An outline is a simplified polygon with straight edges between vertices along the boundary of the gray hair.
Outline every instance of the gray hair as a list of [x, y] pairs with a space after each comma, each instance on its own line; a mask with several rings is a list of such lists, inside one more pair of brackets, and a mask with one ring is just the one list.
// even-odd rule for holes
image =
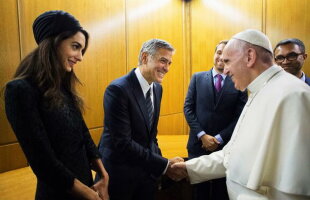
[[150, 40], [149, 40], [144, 43], [143, 44], [140, 51], [138, 59], [138, 64], [141, 65], [142, 63], [142, 55], [143, 53], [147, 53], [149, 55], [154, 56], [160, 48], [161, 49], [166, 49], [173, 52], [175, 51], [174, 47], [172, 45], [165, 41], [160, 39], [152, 39]]

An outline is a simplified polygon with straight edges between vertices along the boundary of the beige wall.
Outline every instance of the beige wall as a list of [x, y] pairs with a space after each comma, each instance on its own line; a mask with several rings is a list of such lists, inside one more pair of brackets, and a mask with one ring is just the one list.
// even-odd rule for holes
[[[151, 38], [159, 38], [169, 41], [177, 50], [173, 58], [173, 63], [163, 83], [164, 91], [159, 126], [159, 134], [188, 134], [188, 129], [183, 114], [183, 104], [190, 78], [194, 72], [207, 70], [212, 67], [214, 49], [216, 44], [221, 40], [230, 38], [232, 34], [247, 28], [256, 28], [268, 34], [274, 46], [280, 40], [289, 37], [297, 37], [305, 41], [306, 47], [310, 47], [310, 39], [307, 34], [310, 30], [310, 15], [308, 11], [310, 7], [310, 2], [306, 0], [295, 1], [291, 0], [278, 1], [274, 0], [193, 0], [187, 4], [181, 0], [80, 0], [71, 1], [57, 0], [0, 0], [0, 36], [2, 40], [0, 44], [0, 87], [2, 88], [13, 74], [20, 60], [36, 46], [33, 38], [31, 26], [35, 17], [46, 10], [61, 9], [69, 12], [79, 19], [84, 28], [90, 33], [91, 37], [90, 45], [83, 62], [76, 67], [76, 72], [84, 85], [78, 89], [84, 98], [87, 106], [85, 117], [86, 122], [95, 141], [98, 142], [102, 131], [103, 123], [103, 114], [102, 97], [105, 89], [109, 82], [125, 74], [137, 65], [138, 52], [142, 43]], [[0, 172], [28, 165], [5, 117], [4, 110], [3, 96], [1, 96], [0, 105]], [[309, 59], [304, 66], [304, 72], [310, 75]]]

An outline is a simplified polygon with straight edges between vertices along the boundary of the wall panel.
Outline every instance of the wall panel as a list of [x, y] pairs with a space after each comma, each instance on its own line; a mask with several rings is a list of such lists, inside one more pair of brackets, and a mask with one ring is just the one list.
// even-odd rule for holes
[[10, 80], [14, 73], [20, 60], [20, 51], [18, 29], [18, 21], [17, 6], [16, 1], [10, 1], [0, 0], [0, 14], [1, 18], [0, 23], [0, 36], [1, 40], [0, 45], [0, 103], [0, 145], [11, 143], [16, 141], [15, 137], [6, 118], [4, 106], [4, 87], [6, 82]]
[[85, 119], [90, 129], [91, 128], [103, 127], [103, 96], [105, 89], [110, 82], [126, 73], [126, 63], [125, 28], [125, 4], [124, 0], [108, 1], [97, 0], [95, 1], [85, 1], [90, 2], [85, 9], [91, 11], [86, 13], [88, 15], [82, 14], [86, 30], [89, 30], [91, 37], [90, 46], [85, 58], [85, 62], [82, 62], [83, 66], [77, 69], [77, 72], [82, 82], [86, 84], [81, 89], [81, 93], [84, 97], [87, 107], [85, 114]]
[[220, 40], [230, 39], [232, 35], [245, 29], [252, 28], [262, 30], [262, 0], [253, 0], [249, 1], [239, 0], [193, 0], [191, 6], [191, 25], [192, 63], [192, 73], [200, 71], [205, 71], [212, 68], [214, 51], [216, 45]]
[[27, 161], [23, 153], [19, 144], [17, 143], [12, 143], [14, 144], [2, 145], [0, 147], [0, 173], [3, 172], [10, 170], [19, 168], [27, 166]]
[[184, 134], [184, 130], [183, 129], [184, 125], [184, 121], [185, 121], [183, 113], [178, 113], [174, 114], [171, 114], [162, 116], [161, 115], [159, 119], [158, 130], [158, 134], [161, 135], [180, 135]]
[[3, 172], [12, 169], [23, 167], [27, 165], [27, 163], [23, 153], [11, 128], [7, 120], [5, 112], [4, 103], [4, 89], [6, 82], [11, 79], [20, 61], [20, 47], [19, 42], [17, 2], [12, 0], [8, 1], [0, 0], [0, 28], [0, 38], [2, 39], [0, 43], [0, 109], [0, 172]]
[[92, 138], [95, 144], [98, 145], [102, 134], [103, 128], [93, 128], [95, 129], [91, 129], [89, 130]]
[[[269, 37], [274, 47], [280, 40], [288, 38], [297, 38], [303, 41], [306, 47], [306, 50], [309, 54], [310, 44], [310, 40], [309, 36], [310, 28], [310, 12], [309, 14], [310, 6], [310, 1], [306, 0], [292, 1], [294, 0], [282, 0], [281, 2], [269, 0], [266, 0], [266, 33]], [[310, 76], [310, 59], [308, 58], [304, 65], [303, 70], [306, 74]]]

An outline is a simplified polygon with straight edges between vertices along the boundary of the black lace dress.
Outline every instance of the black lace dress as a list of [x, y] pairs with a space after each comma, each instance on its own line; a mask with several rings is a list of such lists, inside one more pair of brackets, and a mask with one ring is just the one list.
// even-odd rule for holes
[[30, 81], [21, 79], [12, 81], [7, 84], [5, 95], [5, 105], [7, 117], [23, 150], [30, 165], [37, 178], [36, 200], [46, 200], [53, 199], [58, 200], [67, 199], [65, 200], [75, 199], [66, 192], [72, 187], [74, 178], [76, 178], [90, 187], [93, 183], [90, 164], [91, 159], [100, 158], [99, 153], [91, 137], [81, 114], [75, 107], [69, 93], [63, 93], [66, 97], [65, 104], [58, 109], [46, 109], [43, 104], [40, 92]]

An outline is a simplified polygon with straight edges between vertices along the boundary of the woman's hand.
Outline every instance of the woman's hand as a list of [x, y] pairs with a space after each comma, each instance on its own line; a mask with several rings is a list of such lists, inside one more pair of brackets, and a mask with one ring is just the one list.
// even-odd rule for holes
[[109, 200], [108, 188], [109, 176], [107, 172], [104, 167], [102, 162], [101, 159], [96, 159], [92, 160], [92, 168], [99, 174], [100, 178], [98, 182], [91, 187], [92, 189], [98, 193], [100, 198], [103, 200]]
[[[99, 193], [98, 193], [85, 185], [78, 180], [79, 179], [74, 179], [74, 183], [73, 186], [69, 192], [72, 195], [76, 198], [78, 199], [85, 200], [102, 200], [104, 199], [99, 196]], [[103, 200], [108, 200], [109, 199], [105, 199]]]
[[108, 187], [108, 177], [104, 176], [106, 177], [100, 179], [97, 183], [92, 186], [91, 188], [98, 193], [99, 197], [103, 200], [109, 200]]

